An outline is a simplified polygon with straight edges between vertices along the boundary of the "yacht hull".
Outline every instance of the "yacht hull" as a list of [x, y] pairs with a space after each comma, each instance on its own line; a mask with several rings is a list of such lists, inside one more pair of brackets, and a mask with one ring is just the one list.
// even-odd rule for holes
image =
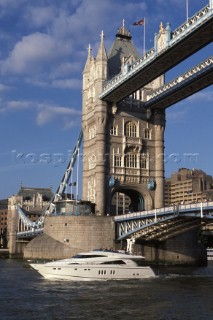
[[49, 279], [71, 280], [75, 281], [104, 280], [111, 280], [134, 279], [143, 279], [148, 278], [155, 277], [155, 273], [151, 268], [147, 266], [139, 267], [124, 267], [114, 265], [112, 266], [104, 266], [96, 265], [98, 266], [91, 265], [83, 266], [79, 265], [61, 266], [63, 265], [58, 266], [54, 266], [42, 264], [30, 264], [32, 268], [38, 271], [44, 278]]

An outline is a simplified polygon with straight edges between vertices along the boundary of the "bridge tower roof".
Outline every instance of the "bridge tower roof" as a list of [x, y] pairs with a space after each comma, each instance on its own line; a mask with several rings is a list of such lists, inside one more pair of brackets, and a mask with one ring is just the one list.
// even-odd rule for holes
[[125, 27], [124, 22], [124, 18], [123, 21], [122, 27], [119, 28], [117, 32], [115, 40], [108, 54], [109, 72], [109, 78], [113, 77], [114, 76], [120, 72], [122, 63], [126, 60], [132, 56], [134, 60], [139, 58], [139, 54], [136, 49], [133, 43], [131, 34], [130, 33]]

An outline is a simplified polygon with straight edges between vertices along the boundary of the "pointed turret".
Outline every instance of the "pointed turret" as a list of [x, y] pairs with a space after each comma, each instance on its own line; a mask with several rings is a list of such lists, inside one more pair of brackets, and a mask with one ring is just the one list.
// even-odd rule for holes
[[104, 33], [102, 30], [101, 35], [101, 41], [97, 55], [96, 60], [106, 61], [108, 60], [106, 50], [104, 44]]
[[83, 72], [83, 73], [87, 71], [88, 70], [89, 70], [91, 62], [91, 53], [92, 49], [89, 43], [88, 49], [88, 53], [87, 58]]
[[92, 49], [91, 48], [90, 44], [89, 43], [88, 49], [88, 53], [87, 60], [85, 64], [85, 66], [83, 72], [83, 92], [85, 92], [85, 94], [88, 89], [89, 84], [88, 80], [89, 80], [92, 67], [93, 65], [94, 67], [94, 58], [91, 54]]
[[100, 37], [101, 35], [101, 40], [98, 52], [96, 57], [96, 61], [97, 81], [101, 81], [101, 87], [99, 87], [99, 92], [103, 91], [102, 90], [102, 86], [104, 80], [105, 81], [107, 79], [108, 73], [108, 59], [106, 51], [104, 44], [104, 34], [102, 30]]

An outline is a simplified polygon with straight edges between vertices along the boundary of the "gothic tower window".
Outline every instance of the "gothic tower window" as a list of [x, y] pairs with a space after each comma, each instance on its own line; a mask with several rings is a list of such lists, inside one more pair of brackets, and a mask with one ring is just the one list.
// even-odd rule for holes
[[144, 139], [151, 139], [151, 130], [148, 128], [147, 127], [144, 131]]
[[126, 153], [125, 162], [126, 167], [131, 168], [137, 168], [137, 154], [132, 153], [128, 153], [127, 155]]
[[148, 160], [146, 155], [145, 154], [141, 154], [140, 161], [140, 165], [141, 169], [147, 169], [148, 166], [147, 163]]
[[117, 136], [118, 134], [118, 125], [114, 125], [111, 127], [110, 134], [111, 135]]
[[116, 154], [114, 157], [114, 166], [117, 167], [121, 167], [122, 162], [122, 158], [121, 155]]
[[137, 135], [137, 128], [136, 124], [130, 121], [126, 123], [125, 128], [125, 135], [128, 137], [136, 137]]
[[92, 156], [91, 154], [88, 158], [88, 166], [89, 170], [95, 168], [96, 164], [96, 156], [94, 153]]
[[94, 125], [90, 127], [89, 130], [89, 139], [93, 139], [96, 135], [96, 126]]
[[94, 178], [92, 176], [88, 182], [88, 190], [87, 197], [88, 201], [94, 202], [95, 204], [96, 198], [96, 182]]

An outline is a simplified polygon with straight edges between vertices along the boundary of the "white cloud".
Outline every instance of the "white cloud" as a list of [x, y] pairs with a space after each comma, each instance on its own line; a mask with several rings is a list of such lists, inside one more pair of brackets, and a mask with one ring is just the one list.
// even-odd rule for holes
[[19, 1], [15, 0], [0, 0], [0, 7], [4, 7], [15, 6], [20, 6], [20, 4], [21, 4], [27, 1], [28, 0], [17, 0]]
[[1, 65], [3, 73], [26, 74], [30, 74], [34, 72], [38, 73], [45, 64], [56, 60], [60, 57], [68, 53], [70, 47], [66, 45], [61, 45], [60, 41], [56, 41], [52, 36], [45, 34], [39, 33], [35, 33], [30, 35], [23, 37], [21, 41], [16, 44], [13, 50], [10, 55], [6, 60], [1, 62]]
[[44, 105], [40, 104], [39, 107], [39, 111], [36, 120], [37, 120], [37, 124], [41, 126], [53, 121], [54, 120], [59, 118], [60, 117], [64, 118], [67, 123], [67, 117], [72, 117], [72, 122], [73, 120], [73, 116], [75, 116], [77, 117], [81, 115], [81, 112], [77, 110], [71, 108], [67, 108], [58, 106], [48, 105]]
[[30, 27], [37, 27], [37, 28], [48, 25], [50, 23], [51, 23], [54, 18], [56, 14], [56, 9], [54, 6], [50, 6], [44, 7], [46, 6], [39, 7], [35, 7], [29, 6], [26, 11], [25, 18], [28, 23], [30, 23]]
[[65, 79], [61, 80], [55, 80], [52, 82], [52, 86], [56, 88], [67, 89], [80, 89], [82, 86], [82, 80], [74, 79]]
[[0, 92], [8, 91], [10, 89], [9, 86], [8, 86], [4, 84], [0, 83]]
[[171, 125], [175, 123], [179, 123], [184, 121], [187, 117], [188, 113], [187, 109], [181, 110], [175, 110], [169, 109], [166, 114], [166, 118], [169, 124]]
[[[105, 1], [87, 0], [64, 1], [59, 3], [55, 1], [50, 2], [46, 0], [39, 1], [35, 3], [26, 0], [26, 5], [23, 9], [23, 14], [19, 16], [19, 24], [20, 28], [25, 28], [24, 34], [33, 30], [38, 31], [24, 36], [14, 44], [13, 48], [5, 60], [0, 60], [0, 69], [3, 75], [7, 75], [28, 76], [28, 83], [37, 84], [40, 86], [50, 86], [64, 88], [80, 88], [81, 85], [78, 80], [69, 80], [72, 78], [78, 78], [77, 74], [81, 74], [86, 59], [88, 43], [95, 49], [94, 56], [100, 43], [100, 34], [102, 29], [109, 33], [114, 38], [117, 28], [121, 26], [123, 18], [133, 16], [136, 11], [140, 12], [146, 11], [146, 5], [144, 1], [137, 3], [124, 3], [120, 0], [116, 3], [112, 0]], [[106, 35], [106, 46], [110, 47], [113, 41]], [[15, 4], [17, 0], [14, 1], [10, 0], [10, 5]], [[112, 34], [111, 30], [113, 27], [115, 32]], [[7, 2], [0, 0], [1, 4]], [[109, 22], [112, 27], [109, 28]], [[68, 78], [63, 80], [63, 77]]]
[[0, 99], [0, 113], [5, 113], [12, 112], [14, 113], [22, 111], [33, 110], [36, 114], [36, 122], [39, 126], [43, 126], [47, 124], [55, 121], [60, 122], [63, 129], [68, 129], [79, 124], [81, 122], [80, 118], [81, 114], [81, 111], [74, 109], [70, 107], [66, 107], [58, 105], [51, 103], [42, 103], [37, 101], [23, 100], [12, 100], [6, 102]]
[[[66, 130], [70, 129], [74, 127], [76, 127], [77, 124], [76, 121], [68, 119], [65, 119], [64, 128]], [[79, 122], [78, 124], [80, 124], [80, 119]]]
[[[86, 46], [90, 43], [93, 44], [100, 39], [99, 36], [103, 29], [111, 38], [116, 32], [117, 28], [121, 27], [123, 18], [133, 18], [136, 12], [141, 12], [143, 15], [147, 8], [145, 1], [130, 3], [122, 1], [106, 0], [108, 1], [86, 0], [82, 0], [79, 5], [75, 10], [71, 10], [70, 6], [67, 8], [60, 7], [59, 13], [53, 22], [51, 32], [56, 38], [62, 38], [73, 39], [73, 43], [76, 47], [83, 44]], [[114, 34], [113, 32], [114, 27]]]
[[178, 103], [178, 111], [174, 106], [174, 109], [172, 108], [167, 109], [167, 114], [166, 118], [167, 118], [169, 124], [171, 124], [183, 122], [188, 118], [189, 110], [187, 107], [188, 107], [190, 102], [191, 108], [192, 110], [193, 108], [192, 102], [194, 105], [194, 103], [198, 104], [202, 102], [202, 105], [206, 103], [211, 102], [213, 101], [213, 91], [205, 90], [202, 91], [197, 93]]
[[[50, 77], [53, 79], [60, 77], [58, 78], [65, 76], [65, 77], [71, 74], [76, 73], [81, 74], [82, 72], [82, 65], [81, 61], [76, 61], [68, 62], [70, 61], [65, 61], [58, 65], [52, 70], [51, 71]], [[81, 56], [80, 52], [79, 55]]]
[[36, 107], [36, 106], [35, 102], [26, 100], [16, 100], [4, 101], [2, 98], [0, 101], [0, 112], [2, 113], [15, 112], [23, 110], [31, 109]]
[[34, 107], [35, 107], [35, 102], [22, 100], [10, 100], [12, 101], [8, 101], [6, 105], [6, 109], [10, 111], [14, 111], [30, 109]]

